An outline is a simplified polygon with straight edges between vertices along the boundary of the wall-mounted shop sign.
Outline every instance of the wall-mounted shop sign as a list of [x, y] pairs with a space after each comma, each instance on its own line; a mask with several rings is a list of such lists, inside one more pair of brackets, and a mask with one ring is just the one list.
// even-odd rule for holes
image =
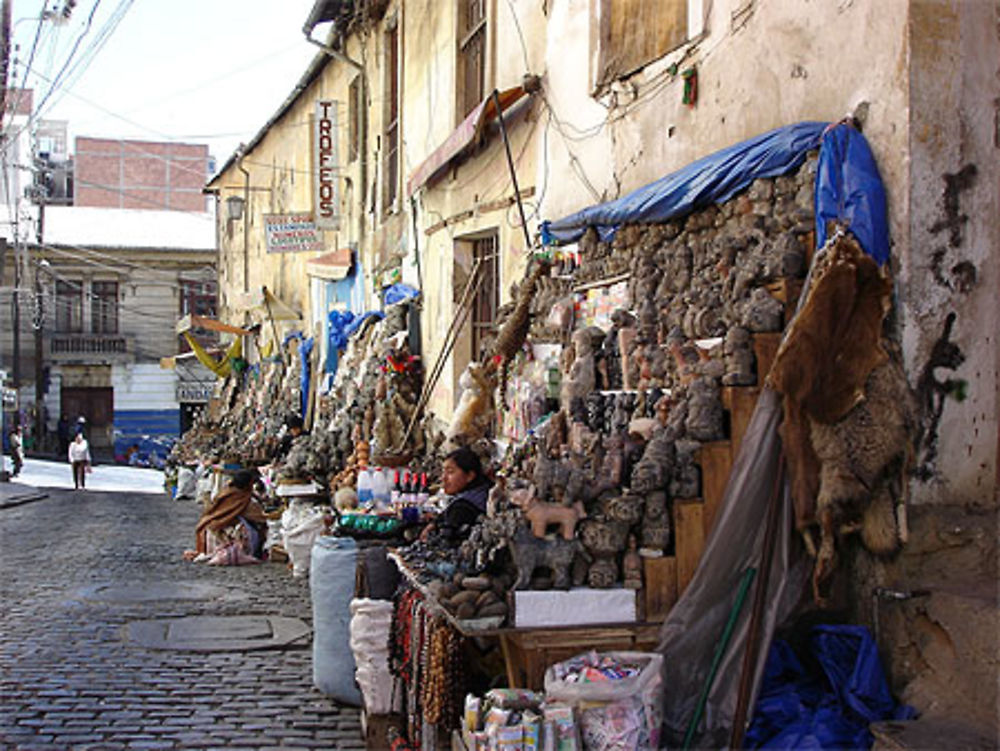
[[268, 253], [276, 253], [306, 251], [319, 251], [325, 249], [322, 234], [309, 214], [277, 214], [264, 216], [266, 240], [266, 248]]
[[338, 230], [340, 223], [339, 190], [339, 160], [337, 114], [337, 102], [332, 100], [317, 100], [314, 119], [313, 150], [314, 214], [317, 227], [324, 230]]
[[209, 383], [199, 382], [189, 383], [180, 383], [177, 385], [176, 396], [178, 402], [189, 402], [202, 403], [207, 402], [212, 398], [214, 389], [214, 382]]

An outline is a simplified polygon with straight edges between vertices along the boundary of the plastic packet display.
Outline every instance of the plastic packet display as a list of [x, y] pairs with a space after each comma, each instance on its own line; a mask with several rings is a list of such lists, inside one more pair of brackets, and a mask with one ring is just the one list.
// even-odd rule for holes
[[546, 695], [549, 699], [567, 703], [577, 709], [578, 725], [583, 748], [587, 751], [653, 751], [659, 746], [662, 700], [662, 656], [656, 653], [624, 652], [597, 653], [588, 652], [552, 666], [546, 671], [545, 682]]
[[565, 704], [547, 704], [544, 710], [543, 741], [543, 751], [583, 751], [577, 725], [575, 720], [573, 707]]
[[514, 710], [537, 709], [542, 705], [543, 696], [531, 690], [514, 688], [497, 688], [486, 692], [485, 699], [491, 706]]

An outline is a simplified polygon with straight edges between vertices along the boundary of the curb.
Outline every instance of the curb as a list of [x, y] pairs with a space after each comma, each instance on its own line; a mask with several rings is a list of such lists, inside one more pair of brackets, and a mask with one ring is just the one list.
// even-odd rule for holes
[[14, 507], [26, 504], [34, 501], [41, 500], [48, 497], [48, 494], [43, 492], [28, 492], [22, 494], [5, 497], [0, 496], [0, 509]]

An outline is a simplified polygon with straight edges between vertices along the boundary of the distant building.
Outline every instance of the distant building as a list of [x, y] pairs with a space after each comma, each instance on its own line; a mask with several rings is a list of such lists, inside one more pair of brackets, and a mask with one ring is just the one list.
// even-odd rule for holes
[[201, 192], [209, 172], [210, 158], [207, 145], [82, 137], [76, 137], [74, 151], [74, 205], [87, 207], [189, 211], [202, 212], [207, 210], [207, 198]]
[[47, 388], [44, 399], [50, 431], [61, 413], [74, 420], [81, 414], [87, 418], [89, 439], [94, 447], [122, 456], [130, 446], [138, 444], [143, 457], [155, 451], [162, 456], [209, 393], [215, 376], [191, 358], [179, 369], [161, 369], [160, 361], [183, 350], [174, 331], [177, 319], [190, 312], [213, 316], [216, 292], [214, 220], [210, 213], [52, 206], [46, 209], [46, 244], [30, 248], [32, 258], [45, 262], [39, 275], [45, 313], [43, 355]]

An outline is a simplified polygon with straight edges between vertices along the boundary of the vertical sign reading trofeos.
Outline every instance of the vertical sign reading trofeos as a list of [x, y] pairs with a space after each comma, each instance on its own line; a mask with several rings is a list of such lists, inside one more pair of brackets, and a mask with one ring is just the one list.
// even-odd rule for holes
[[325, 230], [339, 230], [339, 172], [337, 114], [337, 102], [330, 100], [318, 100], [316, 103], [313, 146], [314, 150], [313, 168], [314, 178], [314, 207], [315, 223], [318, 228]]

